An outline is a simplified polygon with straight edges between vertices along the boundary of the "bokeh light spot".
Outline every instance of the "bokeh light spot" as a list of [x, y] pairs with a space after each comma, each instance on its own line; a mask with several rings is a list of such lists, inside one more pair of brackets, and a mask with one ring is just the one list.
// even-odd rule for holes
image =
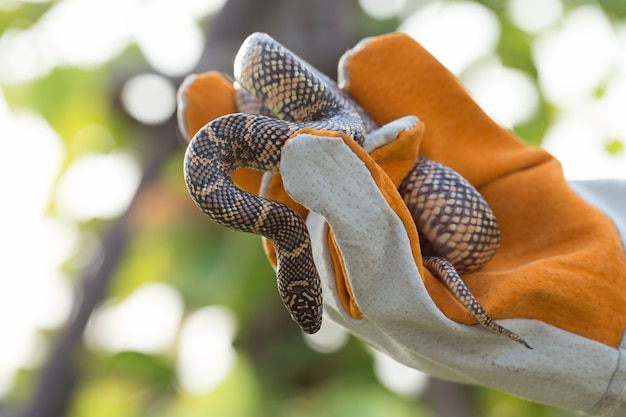
[[539, 105], [539, 97], [536, 86], [527, 74], [518, 70], [504, 67], [495, 59], [472, 70], [463, 79], [464, 84], [478, 104], [495, 120], [504, 126], [510, 128], [527, 121], [537, 112]]
[[564, 114], [558, 118], [548, 131], [543, 142], [543, 147], [557, 157], [560, 161], [566, 178], [570, 180], [579, 180], [603, 178], [619, 178], [626, 179], [626, 155], [607, 155], [604, 144], [602, 131], [589, 119], [578, 117], [574, 114]]
[[479, 59], [485, 56], [492, 54], [500, 36], [500, 27], [498, 19], [492, 11], [478, 3], [466, 2], [436, 2], [419, 10], [408, 18], [400, 25], [399, 30], [408, 34], [419, 42], [444, 65], [457, 76]]
[[406, 4], [406, 0], [359, 0], [359, 4], [363, 11], [371, 17], [382, 20], [392, 18], [400, 14]]
[[87, 343], [93, 348], [99, 348], [110, 352], [129, 351], [135, 351], [147, 353], [157, 353], [166, 351], [173, 346], [183, 311], [183, 302], [181, 297], [175, 289], [163, 283], [151, 283], [142, 286], [120, 303], [108, 303], [98, 309], [94, 314], [85, 333]]
[[31, 30], [24, 30], [15, 28], [6, 30], [0, 38], [0, 67], [0, 80], [8, 84], [17, 84], [41, 77], [49, 72], [51, 67], [41, 56], [37, 38]]
[[148, 125], [155, 125], [163, 123], [173, 115], [176, 107], [176, 92], [174, 87], [168, 79], [162, 76], [155, 74], [142, 74], [129, 79], [124, 86], [121, 95], [122, 104], [128, 113], [137, 120]]
[[103, 64], [123, 51], [130, 39], [130, 29], [133, 25], [134, 17], [139, 0], [116, 0], [100, 1], [78, 0], [66, 0], [55, 4], [39, 21], [33, 30], [38, 40], [40, 54], [54, 65], [59, 63], [82, 67], [91, 67]]
[[209, 15], [212, 15], [216, 13], [225, 5], [227, 0], [166, 0], [174, 4], [180, 9], [184, 10], [191, 16], [196, 19], [202, 19]]
[[176, 366], [178, 379], [181, 389], [187, 393], [199, 395], [207, 393], [217, 387], [231, 372], [236, 362], [236, 353], [232, 346], [232, 342], [236, 332], [237, 324], [234, 315], [228, 308], [220, 306], [208, 306], [200, 309], [191, 314], [185, 321], [180, 333], [178, 360]]
[[391, 391], [403, 396], [414, 397], [421, 395], [426, 389], [428, 382], [428, 375], [422, 372], [402, 364], [393, 359], [386, 354], [379, 351], [374, 351], [374, 372], [381, 384]]
[[[597, 88], [609, 74], [616, 58], [624, 54], [619, 49], [612, 28], [605, 15], [597, 7], [585, 6], [575, 10], [566, 18], [562, 29], [553, 30], [539, 36], [536, 40], [533, 47], [533, 54], [538, 69], [540, 85], [544, 94], [549, 101], [560, 107], [569, 108], [594, 95]], [[593, 32], [593, 36], [588, 35]]]
[[169, 76], [181, 76], [190, 72], [200, 59], [204, 46], [204, 35], [193, 19], [180, 8], [175, 2], [166, 1], [145, 2], [146, 7], [142, 12], [142, 18], [136, 22], [135, 33], [136, 41], [150, 64], [156, 71]]
[[580, 110], [582, 113], [597, 120], [597, 124], [602, 130], [607, 138], [621, 138], [622, 141], [626, 141], [626, 119], [624, 111], [626, 108], [626, 60], [616, 70], [611, 80], [607, 85], [605, 94], [597, 101], [589, 101], [587, 107]]
[[508, 6], [508, 10], [514, 24], [521, 29], [529, 33], [536, 33], [554, 25], [562, 18], [563, 10], [563, 6], [561, 0], [510, 0]]
[[123, 153], [111, 153], [106, 155], [90, 154], [79, 157], [73, 162], [61, 178], [57, 190], [55, 201], [58, 211], [66, 217], [82, 221], [98, 218], [106, 219], [115, 217], [121, 214], [129, 205], [139, 184], [140, 174], [137, 164], [134, 159]]

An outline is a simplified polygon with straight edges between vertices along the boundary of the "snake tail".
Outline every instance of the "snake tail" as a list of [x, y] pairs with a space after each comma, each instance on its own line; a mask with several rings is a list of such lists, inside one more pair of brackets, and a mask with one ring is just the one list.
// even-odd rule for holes
[[455, 171], [441, 164], [421, 156], [400, 187], [400, 191], [413, 217], [419, 231], [424, 266], [446, 286], [451, 293], [478, 322], [482, 326], [489, 330], [503, 335], [531, 349], [533, 348], [516, 334], [494, 322], [467, 287], [460, 276], [459, 272], [471, 272], [481, 267], [495, 255], [500, 243], [500, 235], [495, 216], [483, 198], [473, 186]]
[[446, 259], [439, 257], [426, 256], [423, 259], [424, 266], [439, 279], [460, 302], [467, 310], [482, 326], [491, 331], [505, 336], [521, 344], [527, 348], [534, 349], [518, 335], [493, 321], [463, 282], [456, 270]]
[[285, 139], [298, 129], [294, 124], [265, 117], [240, 114], [232, 114], [214, 120], [197, 133], [188, 146], [184, 162], [185, 181], [190, 194], [198, 207], [214, 221], [231, 229], [263, 235], [273, 243], [277, 254], [277, 278], [280, 296], [291, 315], [305, 333], [315, 333], [321, 327], [322, 305], [320, 280], [312, 256], [310, 238], [303, 220], [298, 214], [284, 204], [248, 193], [236, 187], [232, 180], [232, 173], [236, 168], [245, 167], [272, 172], [278, 172], [280, 152]]

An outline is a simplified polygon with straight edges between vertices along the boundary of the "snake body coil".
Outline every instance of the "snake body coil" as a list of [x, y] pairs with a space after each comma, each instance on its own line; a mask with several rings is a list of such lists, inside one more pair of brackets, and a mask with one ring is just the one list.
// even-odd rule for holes
[[[227, 115], [214, 120], [198, 132], [190, 143], [185, 156], [185, 180], [191, 196], [202, 211], [218, 223], [233, 229], [263, 235], [273, 243], [277, 254], [277, 277], [280, 296], [292, 317], [306, 333], [315, 333], [321, 325], [322, 309], [320, 280], [313, 260], [309, 235], [305, 223], [299, 215], [284, 204], [245, 192], [234, 185], [231, 176], [235, 169], [243, 167], [274, 173], [280, 172], [281, 150], [287, 140], [303, 128], [344, 132], [362, 145], [367, 131], [376, 126], [356, 104], [330, 81], [267, 35], [258, 33], [250, 36], [243, 44], [235, 61], [235, 78], [242, 88], [239, 98], [240, 110], [250, 109], [257, 114], [241, 113]], [[456, 270], [463, 272], [478, 269], [493, 256], [499, 244], [499, 231], [493, 214], [478, 192], [453, 170], [421, 156], [399, 190], [416, 221], [424, 255], [424, 265], [440, 279], [482, 325], [529, 347], [520, 337], [492, 321], [464, 284]]]

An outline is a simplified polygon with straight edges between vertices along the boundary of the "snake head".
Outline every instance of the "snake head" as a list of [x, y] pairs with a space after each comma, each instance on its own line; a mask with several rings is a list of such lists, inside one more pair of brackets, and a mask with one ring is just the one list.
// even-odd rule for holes
[[320, 329], [322, 322], [322, 311], [323, 313], [320, 279], [313, 263], [306, 265], [301, 265], [302, 269], [295, 274], [288, 271], [279, 264], [277, 271], [277, 277], [279, 292], [284, 303], [292, 318], [305, 333], [311, 334], [315, 333]]

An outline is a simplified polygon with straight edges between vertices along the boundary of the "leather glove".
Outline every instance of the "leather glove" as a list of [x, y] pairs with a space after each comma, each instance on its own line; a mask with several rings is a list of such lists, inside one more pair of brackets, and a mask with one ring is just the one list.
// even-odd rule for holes
[[[267, 182], [262, 193], [295, 207], [306, 219], [313, 240], [315, 261], [323, 281], [326, 317], [336, 321], [358, 337], [402, 363], [446, 380], [488, 386], [539, 402], [587, 412], [594, 415], [621, 415], [626, 412], [626, 373], [622, 340], [626, 319], [626, 262], [623, 243], [626, 239], [625, 182], [580, 182], [567, 185], [558, 162], [545, 151], [527, 146], [487, 117], [466, 93], [453, 76], [419, 45], [403, 34], [392, 34], [363, 42], [343, 57], [340, 73], [342, 87], [381, 125], [393, 122], [387, 139], [365, 151], [343, 135], [318, 131], [302, 132], [287, 143], [280, 163], [286, 194], [279, 176]], [[502, 243], [495, 257], [480, 270], [462, 275], [466, 284], [494, 320], [523, 337], [535, 350], [530, 350], [482, 329], [450, 293], [422, 266], [418, 235], [409, 213], [395, 189], [418, 153], [453, 168], [471, 182], [488, 202], [500, 224]], [[213, 72], [188, 79], [181, 88], [179, 115], [184, 132], [193, 134], [211, 119], [235, 110], [231, 83]], [[260, 190], [260, 174], [241, 170], [234, 179], [247, 190]], [[419, 120], [404, 117], [417, 114]]]

